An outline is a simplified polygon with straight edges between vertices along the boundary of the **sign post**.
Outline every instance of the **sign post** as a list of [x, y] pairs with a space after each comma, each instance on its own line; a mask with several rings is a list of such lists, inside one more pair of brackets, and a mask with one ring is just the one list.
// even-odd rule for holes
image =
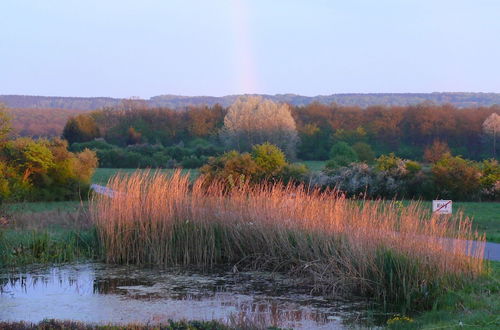
[[452, 214], [452, 200], [433, 200], [432, 203], [432, 207], [433, 213], [440, 214]]

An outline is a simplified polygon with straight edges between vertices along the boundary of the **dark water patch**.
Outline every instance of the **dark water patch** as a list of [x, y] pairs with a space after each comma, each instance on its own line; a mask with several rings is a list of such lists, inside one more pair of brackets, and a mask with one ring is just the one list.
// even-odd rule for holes
[[109, 323], [160, 323], [169, 320], [216, 320], [228, 323], [248, 323], [307, 329], [323, 328], [327, 329], [366, 324], [367, 303], [361, 300], [349, 301], [312, 295], [294, 280], [278, 274], [255, 272], [243, 272], [235, 274], [222, 270], [208, 275], [194, 270], [168, 269], [148, 269], [133, 267], [98, 264], [77, 264], [46, 268], [22, 269], [0, 275], [0, 320], [38, 322], [46, 318], [67, 319], [86, 322]]

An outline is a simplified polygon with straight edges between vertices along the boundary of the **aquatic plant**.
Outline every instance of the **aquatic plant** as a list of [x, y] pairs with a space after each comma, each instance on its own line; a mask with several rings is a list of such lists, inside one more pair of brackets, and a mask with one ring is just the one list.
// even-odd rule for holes
[[[434, 216], [415, 201], [402, 209], [399, 204], [380, 201], [353, 202], [334, 190], [312, 190], [302, 186], [265, 183], [256, 185], [242, 184], [229, 191], [222, 182], [206, 182], [202, 176], [191, 184], [188, 176], [177, 172], [173, 175], [141, 172], [127, 177], [113, 177], [108, 186], [118, 192], [114, 198], [94, 196], [90, 204], [90, 213], [98, 232], [105, 259], [109, 263], [199, 266], [209, 268], [228, 264], [240, 268], [278, 271], [300, 276], [316, 290], [328, 293], [358, 294], [377, 299], [387, 307], [395, 305], [411, 310], [430, 308], [438, 295], [448, 289], [459, 287], [484, 272], [483, 258], [485, 238], [472, 230], [471, 221], [460, 214], [453, 217]], [[467, 240], [478, 240], [478, 244], [473, 250]]]

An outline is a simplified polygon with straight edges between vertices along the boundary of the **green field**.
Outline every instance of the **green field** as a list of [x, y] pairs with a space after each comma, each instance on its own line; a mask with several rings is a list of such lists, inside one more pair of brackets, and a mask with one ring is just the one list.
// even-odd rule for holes
[[311, 171], [320, 171], [324, 169], [326, 162], [327, 161], [301, 161], [297, 163], [300, 163], [306, 165], [309, 169]]

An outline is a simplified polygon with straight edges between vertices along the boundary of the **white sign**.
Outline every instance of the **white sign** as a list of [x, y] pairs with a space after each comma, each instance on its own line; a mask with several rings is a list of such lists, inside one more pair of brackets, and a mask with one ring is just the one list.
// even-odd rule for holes
[[432, 207], [433, 213], [442, 214], [452, 214], [452, 201], [450, 200], [433, 200], [432, 203]]

